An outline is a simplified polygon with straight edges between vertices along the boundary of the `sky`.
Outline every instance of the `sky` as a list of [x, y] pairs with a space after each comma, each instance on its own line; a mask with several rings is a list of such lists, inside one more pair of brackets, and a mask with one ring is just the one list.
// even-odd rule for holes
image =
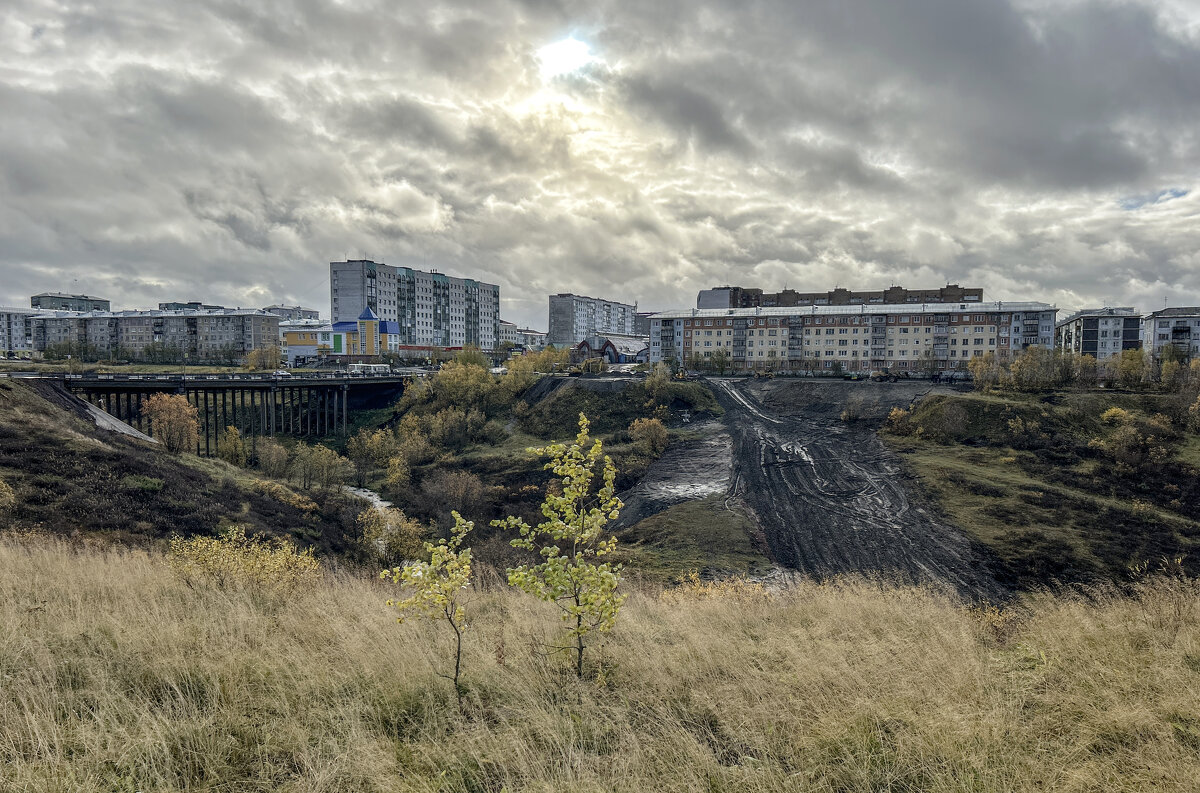
[[986, 299], [1043, 300], [1066, 310], [1102, 305], [1200, 305], [1200, 0], [721, 0], [619, 0], [492, 2], [257, 0], [107, 0], [101, 3], [7, 0], [0, 11], [0, 304], [21, 306], [40, 291], [82, 292], [110, 298], [115, 308], [148, 308], [168, 299], [245, 306], [300, 303], [329, 312], [328, 261], [360, 257], [498, 283], [503, 318], [545, 330], [549, 293], [571, 292], [637, 303], [642, 311], [694, 306], [697, 290], [725, 284], [806, 291], [848, 288], [983, 286]]

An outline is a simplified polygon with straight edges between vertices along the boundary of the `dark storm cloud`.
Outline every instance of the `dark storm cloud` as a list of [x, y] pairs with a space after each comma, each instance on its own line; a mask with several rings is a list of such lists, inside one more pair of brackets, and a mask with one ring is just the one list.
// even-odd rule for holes
[[[505, 314], [522, 323], [545, 325], [545, 293], [570, 290], [637, 301], [650, 308], [691, 304], [697, 289], [723, 283], [818, 289], [957, 281], [984, 285], [991, 297], [1048, 299], [1069, 307], [1101, 301], [1158, 307], [1163, 301], [1200, 302], [1200, 241], [1195, 184], [1200, 153], [1200, 19], [1183, 3], [1025, 0], [771, 0], [411, 3], [364, 2], [119, 2], [63, 8], [45, 0], [15, 0], [0, 19], [0, 301], [19, 304], [36, 291], [78, 288], [132, 308], [174, 298], [240, 305], [286, 301], [328, 307], [327, 261], [361, 255], [493, 280], [501, 283]], [[595, 59], [577, 72], [545, 78], [539, 73], [538, 48], [571, 35], [590, 44]]]

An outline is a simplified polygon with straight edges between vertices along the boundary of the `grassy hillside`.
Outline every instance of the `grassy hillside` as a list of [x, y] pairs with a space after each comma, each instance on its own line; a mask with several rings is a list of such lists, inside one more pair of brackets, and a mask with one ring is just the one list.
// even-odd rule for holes
[[604, 673], [581, 684], [542, 651], [558, 625], [554, 614], [509, 590], [478, 591], [470, 603], [462, 705], [441, 677], [449, 647], [442, 626], [396, 622], [382, 602], [394, 591], [383, 583], [334, 575], [290, 600], [183, 583], [154, 554], [68, 550], [55, 541], [4, 541], [0, 551], [0, 789], [18, 791], [284, 790], [289, 791], [901, 791], [1193, 791], [1200, 771], [1200, 597], [1195, 580], [1146, 584], [1126, 596], [1032, 597], [1004, 612], [975, 611], [924, 591], [853, 584], [804, 584], [770, 595], [742, 586], [633, 592], [601, 657]]
[[[931, 397], [919, 403], [910, 414], [892, 423], [884, 435], [949, 519], [995, 550], [1007, 567], [1010, 584], [1038, 587], [1056, 580], [1125, 579], [1130, 565], [1180, 555], [1191, 574], [1200, 572], [1200, 441], [1170, 417], [1179, 409], [1170, 396], [1094, 393], [1055, 393], [1043, 396], [975, 394]], [[1154, 444], [1113, 452], [1114, 440], [1126, 427], [1155, 438]], [[1111, 407], [1126, 411], [1127, 419], [1105, 421], [1102, 417]]]
[[158, 445], [97, 429], [94, 423], [72, 408], [72, 402], [49, 384], [0, 379], [0, 478], [14, 488], [17, 505], [7, 519], [17, 528], [39, 528], [62, 534], [83, 533], [93, 538], [137, 542], [155, 541], [172, 535], [210, 534], [226, 524], [247, 524], [253, 532], [293, 535], [302, 542], [329, 550], [343, 547], [343, 535], [361, 506], [356, 500], [318, 493], [318, 510], [305, 512], [294, 504], [257, 490], [254, 474], [216, 460], [168, 454]]

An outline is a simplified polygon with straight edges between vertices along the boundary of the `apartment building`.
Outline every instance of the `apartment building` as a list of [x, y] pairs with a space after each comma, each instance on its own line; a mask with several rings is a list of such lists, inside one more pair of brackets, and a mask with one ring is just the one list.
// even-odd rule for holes
[[427, 348], [458, 348], [471, 344], [489, 352], [499, 347], [499, 287], [493, 284], [365, 260], [330, 262], [332, 323], [356, 322], [364, 308], [370, 308], [382, 322], [395, 322], [401, 346]]
[[1008, 360], [1028, 346], [1053, 347], [1056, 309], [1042, 302], [1007, 302], [942, 305], [904, 305], [814, 306], [807, 308], [694, 309], [656, 314], [651, 320], [650, 362], [673, 359], [685, 366], [718, 356], [734, 369], [808, 370], [833, 368], [837, 364], [846, 371], [903, 370], [917, 371], [962, 369], [971, 358], [993, 351], [1000, 360]]
[[1081, 310], [1057, 322], [1055, 326], [1055, 347], [1065, 352], [1090, 355], [1102, 362], [1118, 355], [1125, 350], [1141, 348], [1141, 317], [1133, 307], [1104, 307], [1102, 308]]
[[710, 309], [769, 307], [877, 305], [891, 304], [964, 303], [979, 303], [983, 301], [983, 288], [962, 287], [953, 283], [940, 288], [912, 290], [899, 286], [877, 291], [855, 291], [839, 288], [826, 292], [803, 293], [788, 289], [773, 293], [765, 293], [761, 289], [736, 286], [725, 286], [699, 291], [697, 298], [697, 309]]
[[1167, 308], [1145, 315], [1142, 321], [1142, 347], [1151, 353], [1155, 360], [1161, 360], [1165, 347], [1172, 347], [1185, 359], [1190, 360], [1200, 356], [1200, 307]]
[[111, 311], [110, 301], [106, 299], [84, 295], [77, 295], [55, 292], [47, 292], [31, 296], [31, 308], [53, 311], [75, 311], [79, 312], [100, 311]]
[[615, 335], [636, 335], [637, 304], [631, 305], [602, 299], [566, 293], [549, 296], [549, 327], [547, 342], [558, 347], [572, 347], [588, 337]]
[[40, 312], [29, 318], [33, 349], [39, 353], [56, 346], [71, 345], [101, 356], [141, 358], [152, 352], [192, 360], [220, 360], [242, 357], [253, 349], [277, 344], [279, 336], [279, 317], [251, 309], [223, 309], [218, 311], [179, 311], [70, 312], [62, 311]]
[[29, 319], [39, 312], [35, 309], [30, 309], [14, 307], [0, 307], [0, 356], [7, 357], [27, 357], [32, 354], [32, 333]]

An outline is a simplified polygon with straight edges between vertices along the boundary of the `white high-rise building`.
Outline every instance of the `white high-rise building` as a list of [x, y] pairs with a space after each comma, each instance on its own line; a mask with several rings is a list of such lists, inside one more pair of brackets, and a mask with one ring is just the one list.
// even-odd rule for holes
[[365, 307], [370, 307], [382, 322], [395, 322], [398, 327], [399, 345], [417, 347], [461, 347], [472, 344], [490, 352], [499, 346], [499, 289], [497, 285], [365, 260], [330, 262], [331, 305], [332, 323], [355, 322]]

